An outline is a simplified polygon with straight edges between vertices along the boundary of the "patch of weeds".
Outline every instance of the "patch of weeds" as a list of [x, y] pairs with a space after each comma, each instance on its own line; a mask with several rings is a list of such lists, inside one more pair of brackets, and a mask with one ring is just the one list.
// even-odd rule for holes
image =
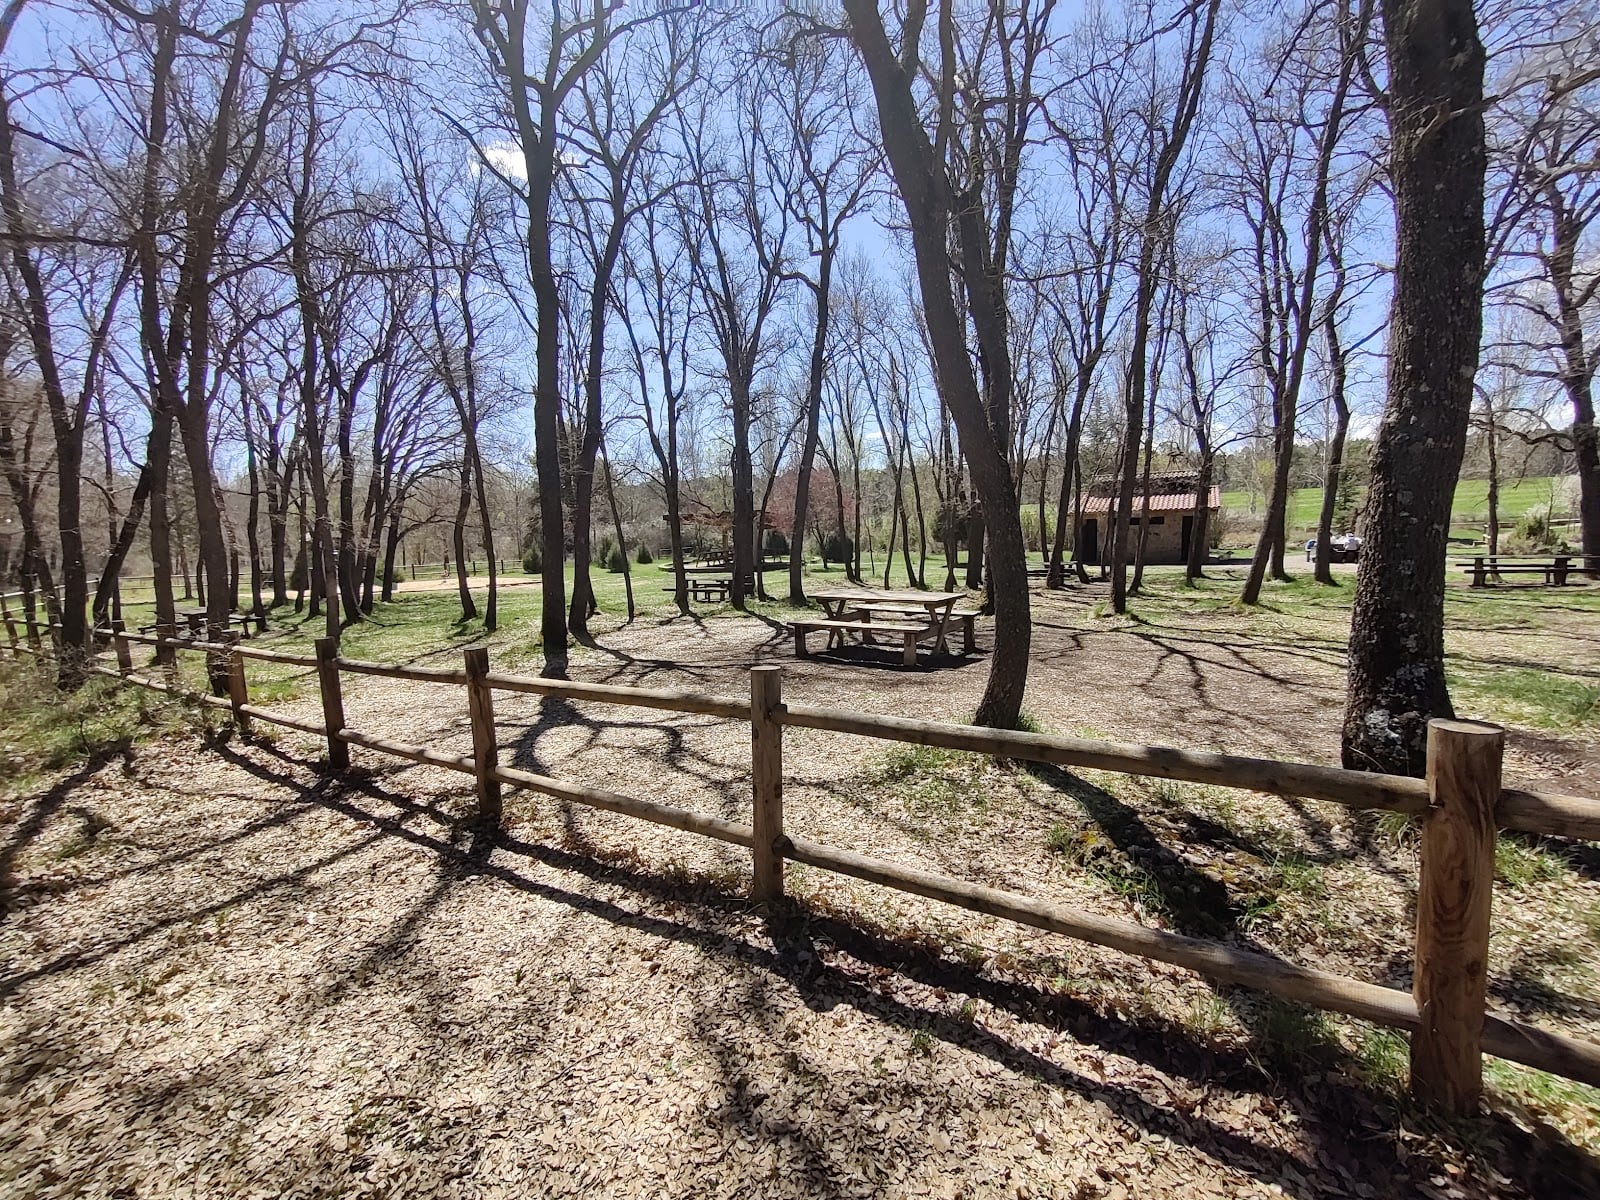
[[885, 755], [883, 765], [878, 774], [878, 781], [886, 783], [896, 783], [932, 771], [942, 771], [959, 765], [963, 757], [959, 752], [933, 747], [911, 745], [892, 750]]
[[1594, 1146], [1600, 1137], [1596, 1114], [1600, 1112], [1600, 1089], [1555, 1075], [1492, 1057], [1484, 1059], [1484, 1078], [1492, 1099], [1538, 1114], [1579, 1145]]
[[1191, 807], [1191, 786], [1179, 781], [1160, 778], [1150, 778], [1145, 781], [1146, 790], [1151, 798], [1164, 805], [1175, 807]]
[[1273, 923], [1285, 917], [1305, 919], [1325, 926], [1329, 920], [1326, 905], [1327, 892], [1324, 868], [1300, 854], [1286, 853], [1274, 858], [1270, 865], [1270, 874], [1261, 893], [1249, 900], [1240, 925], [1248, 932]]
[[1512, 838], [1499, 837], [1495, 849], [1495, 879], [1511, 888], [1516, 889], [1559, 878], [1563, 872], [1562, 864], [1555, 857]]
[[1015, 731], [1023, 732], [1038, 735], [1045, 735], [1049, 731], [1042, 721], [1030, 713], [1024, 711], [1019, 713], [1017, 720], [1014, 726]]
[[1378, 817], [1376, 823], [1377, 837], [1383, 843], [1396, 849], [1407, 848], [1416, 842], [1418, 834], [1418, 823], [1412, 815], [1400, 812], [1384, 811]]
[[949, 816], [971, 809], [983, 810], [988, 804], [988, 788], [984, 780], [987, 760], [958, 752], [919, 746], [913, 746], [889, 752], [875, 780], [889, 789], [912, 811], [919, 814], [941, 814]]
[[301, 681], [293, 678], [261, 678], [248, 681], [251, 704], [266, 705], [289, 702], [300, 698], [302, 694]]
[[1409, 1045], [1406, 1037], [1397, 1031], [1379, 1026], [1365, 1026], [1360, 1030], [1355, 1047], [1356, 1060], [1368, 1081], [1391, 1092], [1397, 1092], [1403, 1087], [1408, 1075], [1409, 1057]]
[[925, 1030], [918, 1029], [913, 1033], [910, 1044], [910, 1049], [913, 1054], [926, 1057], [932, 1054], [934, 1043], [933, 1037]]
[[1053, 823], [1047, 831], [1045, 841], [1046, 847], [1050, 852], [1066, 856], [1077, 862], [1080, 840], [1086, 835], [1098, 837], [1080, 826], [1070, 825], [1064, 822], [1058, 821]]
[[1183, 1024], [1199, 1039], [1209, 1042], [1215, 1042], [1231, 1025], [1231, 1009], [1221, 997], [1213, 993], [1193, 1000]]
[[1267, 996], [1256, 1009], [1250, 1024], [1255, 1051], [1261, 1059], [1282, 1068], [1324, 1064], [1332, 1058], [1338, 1047], [1328, 1014]]
[[1319, 897], [1325, 892], [1323, 867], [1300, 855], [1287, 855], [1276, 860], [1273, 865], [1277, 874], [1277, 886], [1284, 892], [1309, 899]]

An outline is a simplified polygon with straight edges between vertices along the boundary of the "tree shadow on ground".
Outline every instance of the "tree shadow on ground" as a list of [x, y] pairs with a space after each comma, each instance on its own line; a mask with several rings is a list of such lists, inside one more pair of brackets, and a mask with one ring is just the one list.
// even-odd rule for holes
[[81, 765], [32, 800], [25, 815], [17, 824], [0, 850], [0, 921], [4, 921], [20, 894], [15, 872], [16, 861], [64, 810], [78, 812], [80, 821], [85, 827], [98, 826], [90, 836], [97, 836], [101, 825], [98, 819], [78, 806], [68, 806], [67, 801], [81, 787], [111, 761], [122, 758], [125, 771], [132, 762], [132, 740], [123, 738], [114, 743], [97, 748]]
[[[805, 1165], [822, 1176], [818, 1194], [831, 1194], [845, 1183], [826, 1160], [822, 1132], [787, 1130], [757, 1113], [763, 1099], [745, 1069], [743, 1046], [752, 1037], [782, 1043], [785, 1035], [760, 1000], [770, 986], [789, 986], [813, 1012], [846, 1006], [911, 1036], [923, 1035], [982, 1056], [1026, 1079], [1106, 1106], [1120, 1122], [1198, 1149], [1224, 1166], [1302, 1198], [1348, 1195], [1351, 1181], [1395, 1195], [1401, 1180], [1420, 1186], [1435, 1167], [1417, 1148], [1415, 1128], [1468, 1145], [1488, 1167], [1534, 1195], [1577, 1195], [1600, 1187], [1596, 1162], [1550, 1129], [1534, 1136], [1498, 1114], [1449, 1126], [1429, 1121], [1350, 1077], [1348, 1060], [1326, 1057], [1318, 1070], [1266, 1075], [1249, 1049], [1204, 1044], [1183, 1027], [1156, 1015], [1111, 1016], [1076, 997], [1021, 978], [995, 978], [973, 964], [952, 961], [923, 938], [873, 929], [796, 902], [773, 906], [764, 938], [749, 931], [745, 896], [685, 875], [642, 866], [637, 856], [614, 854], [608, 859], [504, 836], [492, 860], [477, 860], [460, 844], [460, 817], [414, 801], [362, 773], [306, 785], [303, 763], [267, 744], [222, 745], [218, 753], [256, 778], [290, 789], [294, 801], [332, 811], [361, 826], [353, 843], [208, 905], [163, 917], [90, 952], [62, 959], [27, 977], [75, 968], [174, 926], [239, 904], [287, 895], [306, 877], [383, 840], [396, 839], [436, 856], [436, 883], [366, 954], [403, 962], [407, 934], [461, 880], [498, 883], [625, 928], [691, 945], [748, 996], [749, 1021], [738, 1027], [702, 1020], [695, 1028], [734, 1086], [731, 1101], [712, 1115], [756, 1140], [798, 1140]], [[1129, 1058], [1150, 1070], [1107, 1077], [1053, 1061], [1012, 1035], [959, 1016], [940, 1003], [885, 986], [890, 974], [948, 993], [971, 995], [1023, 1021], [1042, 1024], [1089, 1047]], [[1210, 1102], [1222, 1088], [1251, 1094], [1295, 1114], [1297, 1148], [1289, 1150], [1218, 1122]], [[639, 912], [592, 893], [587, 883], [623, 889], [657, 904]], [[1143, 822], [1127, 823], [1114, 810], [1106, 816], [1135, 845]], [[431, 1054], [452, 1055], [451, 1031], [442, 1027]], [[319, 1001], [342, 995], [337, 983]]]

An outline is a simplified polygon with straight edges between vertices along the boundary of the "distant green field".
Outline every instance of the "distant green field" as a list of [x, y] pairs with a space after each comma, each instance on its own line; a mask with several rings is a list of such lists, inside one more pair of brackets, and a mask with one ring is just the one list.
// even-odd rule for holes
[[[1501, 483], [1499, 499], [1500, 517], [1503, 522], [1514, 521], [1532, 507], [1548, 504], [1562, 477], [1530, 477], [1523, 480]], [[1456, 522], [1481, 522], [1487, 519], [1487, 482], [1483, 480], [1463, 480], [1457, 487], [1452, 512]], [[1321, 488], [1302, 488], [1292, 493], [1288, 517], [1290, 530], [1314, 531], [1320, 511], [1322, 494]], [[1223, 492], [1222, 507], [1243, 516], [1258, 515], [1264, 510], [1265, 497], [1258, 493], [1255, 497], [1255, 511], [1252, 515], [1250, 493], [1241, 490]]]

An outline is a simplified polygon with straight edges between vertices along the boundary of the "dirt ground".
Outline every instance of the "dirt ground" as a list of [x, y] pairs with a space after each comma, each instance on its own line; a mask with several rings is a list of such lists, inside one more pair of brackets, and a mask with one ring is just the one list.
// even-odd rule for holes
[[[736, 848], [523, 794], [507, 797], [509, 837], [487, 856], [471, 845], [464, 778], [355, 751], [357, 770], [337, 781], [317, 774], [315, 741], [290, 732], [248, 739], [220, 732], [144, 745], [84, 768], [0, 808], [0, 1192], [31, 1196], [1269, 1196], [1559, 1196], [1597, 1194], [1595, 1115], [1503, 1080], [1483, 1116], [1451, 1126], [1410, 1110], [1392, 1085], [1394, 1044], [1355, 1022], [1326, 1023], [1186, 973], [792, 866], [793, 905], [762, 913], [744, 901], [748, 857]], [[1406, 987], [1415, 849], [1400, 835], [1328, 806], [973, 762], [804, 730], [786, 734], [786, 823], [793, 833]], [[1247, 633], [1198, 611], [1178, 624], [1096, 620], [1093, 592], [1039, 598], [1028, 711], [1050, 730], [1332, 762], [1343, 690], [1338, 631], [1284, 642], [1269, 615]], [[783, 662], [787, 700], [959, 721], [976, 707], [987, 660], [902, 669], [869, 652], [796, 662], [782, 626], [755, 618], [636, 623], [574, 657], [575, 678], [743, 694], [752, 662]], [[748, 821], [749, 732], [746, 724], [498, 694], [503, 762]], [[1492, 985], [1496, 1006], [1573, 1033], [1600, 1036], [1592, 963], [1600, 886], [1581, 848], [1497, 896]], [[443, 749], [470, 748], [459, 689], [364, 678], [346, 683], [351, 726]], [[1593, 785], [1593, 747], [1582, 737], [1516, 736], [1509, 773], [1569, 792]], [[1595, 632], [1555, 630], [1504, 653], [1596, 657]]]

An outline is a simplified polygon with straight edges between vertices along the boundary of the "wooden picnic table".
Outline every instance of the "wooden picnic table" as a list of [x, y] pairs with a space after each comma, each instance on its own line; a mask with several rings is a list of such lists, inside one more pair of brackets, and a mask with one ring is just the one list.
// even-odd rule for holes
[[[893, 615], [920, 610], [925, 613], [937, 652], [948, 652], [947, 635], [951, 617], [957, 603], [967, 598], [965, 593], [910, 590], [887, 590], [858, 587], [829, 587], [809, 594], [820, 603], [828, 620], [843, 622], [855, 617], [865, 624], [870, 624], [874, 612]], [[844, 630], [830, 630], [829, 647], [843, 641]], [[863, 642], [870, 641], [871, 633], [863, 630]]]

